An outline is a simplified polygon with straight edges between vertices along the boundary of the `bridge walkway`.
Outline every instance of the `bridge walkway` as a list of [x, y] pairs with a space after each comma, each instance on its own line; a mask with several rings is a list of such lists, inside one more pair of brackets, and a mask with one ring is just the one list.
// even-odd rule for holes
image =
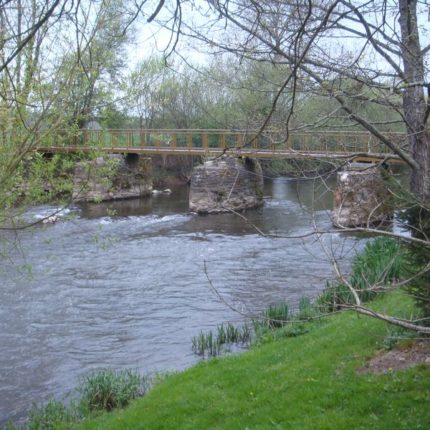
[[[273, 131], [265, 131], [259, 135], [256, 130], [248, 130], [180, 129], [140, 129], [118, 130], [82, 130], [73, 135], [58, 133], [50, 138], [50, 142], [43, 142], [37, 147], [37, 151], [54, 153], [99, 151], [109, 153], [133, 153], [151, 155], [192, 155], [213, 157], [227, 153], [238, 156], [244, 156], [262, 159], [335, 159], [352, 157], [357, 160], [370, 161], [388, 158], [395, 162], [399, 158], [391, 153], [389, 149], [368, 132], [321, 131], [317, 132], [298, 132], [290, 133], [287, 139], [285, 133]], [[406, 135], [402, 133], [390, 133], [389, 138], [400, 144], [405, 141]]]

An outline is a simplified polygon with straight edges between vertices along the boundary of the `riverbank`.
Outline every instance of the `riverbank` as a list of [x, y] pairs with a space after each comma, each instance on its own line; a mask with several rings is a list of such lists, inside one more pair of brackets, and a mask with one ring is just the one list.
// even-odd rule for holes
[[[306, 335], [294, 338], [268, 340], [243, 354], [203, 362], [184, 372], [170, 376], [151, 391], [147, 396], [136, 401], [127, 409], [106, 414], [79, 424], [76, 430], [161, 429], [237, 429], [244, 428], [267, 429], [424, 429], [430, 421], [428, 402], [430, 398], [430, 365], [419, 365], [407, 370], [394, 370], [387, 368], [377, 375], [364, 368], [371, 358], [381, 353], [388, 328], [383, 322], [349, 313], [343, 313], [321, 322], [314, 323]], [[412, 303], [404, 294], [396, 293], [377, 300], [372, 305], [379, 309], [399, 314], [408, 314], [412, 309]]]

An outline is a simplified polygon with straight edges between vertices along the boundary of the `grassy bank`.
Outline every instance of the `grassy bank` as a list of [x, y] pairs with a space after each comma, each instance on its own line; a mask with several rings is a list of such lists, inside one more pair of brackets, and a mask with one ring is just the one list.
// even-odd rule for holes
[[[273, 340], [253, 347], [250, 351], [240, 355], [206, 361], [182, 373], [173, 375], [157, 386], [145, 397], [137, 400], [127, 409], [105, 414], [79, 424], [75, 428], [80, 430], [111, 429], [338, 429], [428, 429], [430, 421], [430, 367], [422, 365], [405, 371], [389, 371], [384, 374], [359, 373], [355, 371], [381, 349], [387, 332], [387, 326], [379, 321], [349, 313], [343, 313], [320, 323], [314, 323], [307, 334], [299, 337]], [[397, 293], [374, 301], [374, 307], [398, 313], [409, 313], [412, 305], [403, 295]]]

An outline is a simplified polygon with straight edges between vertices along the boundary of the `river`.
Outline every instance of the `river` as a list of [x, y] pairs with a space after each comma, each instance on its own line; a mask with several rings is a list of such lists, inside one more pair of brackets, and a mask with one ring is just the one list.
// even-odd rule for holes
[[[294, 306], [302, 295], [314, 296], [324, 287], [325, 279], [334, 276], [329, 259], [333, 254], [347, 267], [356, 250], [364, 245], [361, 238], [338, 233], [324, 236], [320, 241], [315, 235], [297, 239], [262, 237], [252, 226], [233, 214], [199, 216], [188, 214], [188, 188], [180, 187], [170, 195], [159, 195], [148, 198], [72, 207], [63, 212], [59, 222], [3, 235], [1, 277], [0, 328], [0, 426], [8, 419], [21, 419], [33, 402], [70, 397], [82, 376], [91, 370], [102, 367], [138, 369], [142, 374], [185, 369], [199, 360], [191, 351], [191, 339], [202, 330], [214, 328], [223, 321], [239, 322], [244, 318], [225, 303], [245, 313], [257, 312], [269, 304], [286, 300]], [[295, 236], [330, 227], [329, 211], [332, 205], [332, 195], [321, 182], [279, 178], [265, 183], [265, 206], [245, 214], [255, 226], [267, 233]], [[34, 207], [24, 215], [27, 220], [36, 220], [53, 210], [51, 206]]]

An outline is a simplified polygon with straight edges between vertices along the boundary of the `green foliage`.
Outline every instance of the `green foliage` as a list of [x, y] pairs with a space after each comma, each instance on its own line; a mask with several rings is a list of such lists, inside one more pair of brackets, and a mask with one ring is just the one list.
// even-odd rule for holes
[[376, 292], [369, 291], [369, 288], [387, 285], [399, 279], [403, 272], [405, 265], [405, 251], [397, 239], [386, 237], [379, 237], [367, 243], [364, 251], [355, 257], [352, 268], [352, 274], [350, 280], [351, 285], [356, 289], [362, 292], [361, 300], [367, 301], [374, 297]]
[[63, 198], [70, 198], [73, 187], [73, 171], [76, 161], [76, 157], [72, 155], [62, 154], [55, 154], [50, 158], [46, 158], [42, 153], [34, 153], [30, 159], [24, 161], [23, 174], [22, 179], [25, 191], [23, 204], [27, 200], [32, 203], [40, 203], [51, 202]]
[[416, 332], [405, 329], [401, 327], [388, 325], [387, 328], [387, 334], [383, 340], [383, 347], [388, 350], [390, 350], [397, 346], [406, 346], [412, 342], [419, 334]]
[[219, 355], [223, 350], [222, 346], [234, 344], [245, 344], [251, 340], [251, 330], [247, 324], [237, 327], [230, 323], [219, 325], [215, 334], [210, 330], [206, 333], [202, 331], [197, 336], [192, 339], [192, 350], [197, 354], [202, 356], [206, 355], [212, 357]]
[[[384, 290], [392, 282], [399, 279], [404, 271], [406, 263], [405, 258], [405, 250], [397, 240], [387, 237], [379, 237], [367, 243], [364, 251], [358, 254], [355, 258], [352, 265], [352, 273], [349, 280], [351, 287], [356, 291], [359, 296], [361, 301], [366, 302], [372, 299], [377, 295], [379, 291]], [[340, 283], [327, 282], [326, 287], [322, 294], [318, 297], [317, 302], [324, 312], [331, 312], [340, 309], [342, 305], [355, 303], [354, 297], [350, 289], [347, 285]]]
[[81, 395], [81, 406], [85, 411], [110, 410], [127, 406], [132, 400], [144, 394], [145, 390], [144, 380], [137, 372], [130, 370], [115, 371], [110, 369], [103, 369], [96, 371], [85, 377], [81, 385], [78, 390]]
[[[412, 243], [408, 247], [408, 261], [407, 274], [412, 280], [408, 283], [407, 290], [414, 298], [417, 305], [421, 312], [423, 318], [422, 323], [425, 325], [430, 325], [430, 272], [427, 266], [430, 261], [430, 247]], [[430, 234], [430, 209], [422, 204], [415, 204], [400, 214], [400, 218], [405, 222], [414, 237], [428, 241]]]
[[54, 400], [50, 400], [44, 405], [34, 405], [30, 411], [28, 420], [24, 426], [17, 426], [12, 423], [8, 423], [4, 428], [4, 430], [63, 430], [70, 429], [72, 425], [78, 418], [78, 417], [72, 408], [68, 408], [62, 403]]
[[264, 326], [260, 326], [257, 328], [255, 341], [253, 342], [257, 345], [273, 342], [281, 339], [286, 338], [301, 336], [310, 332], [311, 326], [309, 322], [304, 323], [290, 322], [289, 323], [281, 327], [275, 329]]
[[137, 372], [130, 370], [115, 371], [110, 369], [104, 369], [95, 371], [84, 378], [81, 384], [78, 388], [80, 395], [79, 399], [67, 406], [61, 402], [52, 399], [43, 405], [34, 405], [30, 411], [28, 419], [23, 426], [16, 425], [10, 422], [6, 424], [3, 430], [68, 430], [74, 427], [79, 420], [95, 411], [110, 411], [116, 408], [122, 408], [127, 406], [133, 400], [144, 395], [148, 387], [147, 379], [140, 376]]
[[294, 315], [295, 319], [302, 320], [306, 320], [304, 321], [311, 319], [315, 317], [319, 314], [319, 312], [317, 308], [312, 302], [310, 298], [306, 296], [302, 296], [299, 301], [299, 309], [298, 314]]
[[287, 303], [280, 303], [271, 305], [266, 309], [262, 312], [261, 317], [254, 319], [253, 322], [254, 328], [256, 332], [263, 327], [271, 329], [279, 328], [284, 326], [288, 322], [289, 316], [289, 308]]

